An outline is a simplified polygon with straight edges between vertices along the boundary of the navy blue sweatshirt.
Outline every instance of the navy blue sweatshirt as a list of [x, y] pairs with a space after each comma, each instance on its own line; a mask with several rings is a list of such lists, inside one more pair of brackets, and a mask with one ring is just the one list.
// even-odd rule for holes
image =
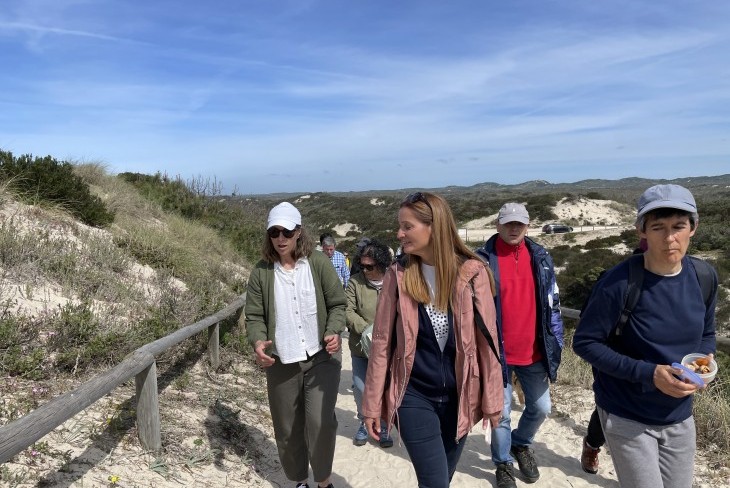
[[656, 364], [667, 365], [680, 361], [687, 354], [697, 352], [706, 354], [715, 351], [715, 320], [714, 313], [716, 296], [712, 297], [709, 308], [705, 306], [700, 286], [692, 264], [684, 257], [682, 270], [677, 276], [659, 276], [645, 269], [641, 297], [621, 335], [609, 346], [609, 338], [623, 307], [628, 278], [628, 263], [624, 262], [609, 270], [594, 288], [573, 339], [573, 350], [593, 366], [596, 403], [609, 413], [649, 425], [669, 425], [688, 419], [692, 412], [692, 397], [673, 398], [656, 389], [652, 379]]
[[433, 329], [432, 323], [423, 305], [419, 303], [418, 307], [419, 319], [419, 328], [416, 343], [416, 349], [412, 371], [407, 388], [414, 390], [423, 396], [435, 402], [443, 402], [455, 400], [457, 396], [455, 369], [455, 359], [456, 351], [453, 327], [453, 317], [451, 311], [447, 312], [449, 325], [448, 337], [443, 353], [440, 348]]

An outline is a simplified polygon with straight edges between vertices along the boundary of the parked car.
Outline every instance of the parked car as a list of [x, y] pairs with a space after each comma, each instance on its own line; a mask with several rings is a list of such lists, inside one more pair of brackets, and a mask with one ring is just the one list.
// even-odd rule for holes
[[543, 233], [551, 234], [554, 233], [564, 233], [573, 231], [573, 227], [563, 224], [559, 224], [556, 223], [552, 224], [548, 224], [544, 225], [542, 229]]

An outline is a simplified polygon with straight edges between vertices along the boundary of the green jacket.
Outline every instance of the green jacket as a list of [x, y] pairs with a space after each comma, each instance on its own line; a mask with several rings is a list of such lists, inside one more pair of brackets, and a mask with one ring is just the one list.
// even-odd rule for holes
[[350, 278], [345, 294], [347, 299], [347, 308], [346, 312], [347, 324], [349, 331], [349, 347], [352, 355], [360, 357], [366, 357], [360, 345], [361, 335], [365, 328], [373, 323], [375, 317], [377, 302], [379, 291], [369, 283], [367, 279], [361, 271]]
[[[343, 288], [336, 271], [328, 257], [319, 251], [313, 251], [308, 258], [316, 293], [317, 315], [319, 328], [320, 342], [324, 345], [323, 338], [327, 335], [339, 334], [345, 329], [345, 313], [346, 301]], [[250, 275], [248, 283], [245, 310], [247, 337], [253, 347], [257, 341], [275, 340], [276, 317], [275, 310], [274, 283], [274, 265], [262, 260], [256, 264]]]

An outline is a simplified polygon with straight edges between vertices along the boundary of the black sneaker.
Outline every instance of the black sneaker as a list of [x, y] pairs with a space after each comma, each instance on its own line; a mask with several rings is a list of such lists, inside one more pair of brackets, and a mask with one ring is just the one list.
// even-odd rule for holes
[[527, 446], [517, 446], [513, 445], [510, 451], [511, 455], [516, 459], [520, 471], [524, 477], [527, 483], [534, 483], [538, 480], [540, 475], [538, 469], [535, 457], [531, 449]]
[[516, 482], [512, 463], [501, 463], [497, 464], [496, 477], [497, 484], [496, 485], [497, 488], [516, 488]]

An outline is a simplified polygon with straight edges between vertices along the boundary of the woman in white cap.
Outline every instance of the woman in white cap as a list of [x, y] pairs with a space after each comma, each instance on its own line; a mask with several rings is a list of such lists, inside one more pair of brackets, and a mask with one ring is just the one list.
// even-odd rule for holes
[[308, 474], [310, 465], [319, 488], [329, 488], [334, 454], [337, 425], [335, 410], [341, 370], [341, 333], [344, 329], [346, 300], [339, 278], [329, 259], [314, 248], [314, 243], [302, 226], [300, 212], [291, 204], [284, 201], [270, 210], [262, 252], [263, 259], [257, 263], [249, 278], [245, 311], [247, 332], [257, 364], [266, 369], [267, 389], [276, 442], [282, 466], [287, 477], [295, 482], [297, 488], [308, 488]]

